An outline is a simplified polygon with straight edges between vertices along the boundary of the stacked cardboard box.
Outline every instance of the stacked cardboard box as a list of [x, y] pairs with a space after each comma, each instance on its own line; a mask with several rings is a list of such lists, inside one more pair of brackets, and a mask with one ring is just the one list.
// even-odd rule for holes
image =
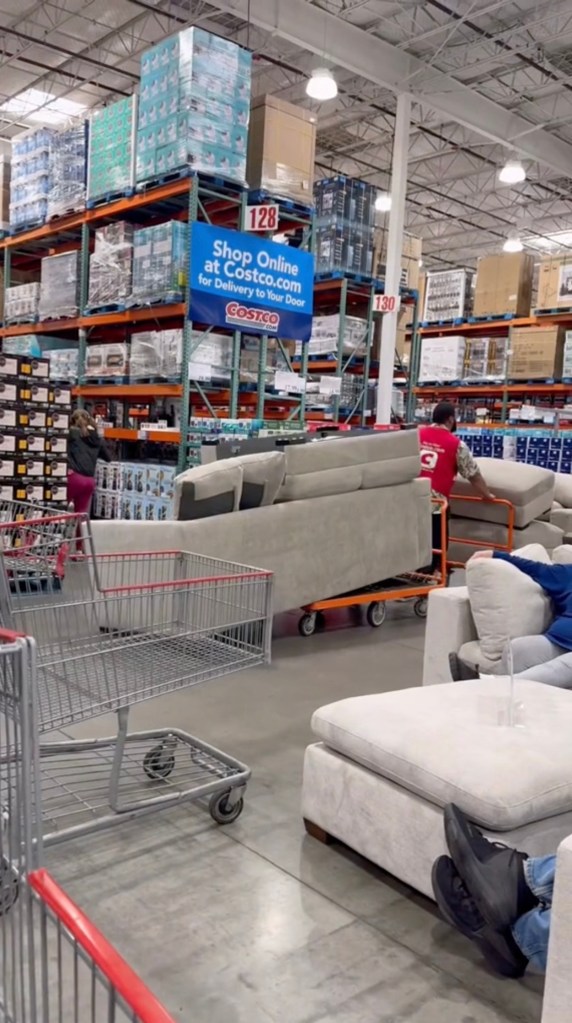
[[187, 28], [142, 54], [141, 77], [136, 148], [136, 176], [139, 183], [187, 166], [198, 172], [218, 175], [243, 184], [246, 179], [246, 159], [251, 87], [251, 54], [234, 43], [196, 28]]
[[446, 383], [462, 379], [464, 367], [465, 347], [465, 338], [458, 336], [449, 337], [426, 337], [422, 338], [419, 372], [419, 383], [441, 382]]
[[541, 310], [546, 310], [572, 307], [572, 253], [552, 256], [542, 260], [539, 268], [538, 289], [536, 307]]
[[95, 231], [94, 252], [90, 255], [89, 266], [89, 284], [88, 309], [93, 310], [111, 305], [124, 305], [131, 295], [132, 288], [133, 239], [134, 231], [132, 225], [126, 222], [115, 222]]
[[[342, 319], [339, 313], [320, 316], [314, 316], [312, 326], [312, 333], [308, 346], [308, 354], [314, 356], [336, 353], [341, 340], [343, 353], [364, 355], [366, 350], [367, 334], [367, 320], [354, 316], [346, 316]], [[303, 342], [296, 341], [296, 353], [298, 357], [302, 354]]]
[[335, 177], [318, 181], [313, 188], [316, 208], [316, 272], [325, 274], [335, 272], [371, 275], [372, 269], [376, 188], [364, 182], [344, 177]]
[[88, 122], [82, 120], [53, 133], [50, 143], [49, 165], [50, 169], [50, 187], [48, 192], [47, 217], [60, 216], [72, 211], [77, 211], [85, 208], [87, 159]]
[[86, 380], [94, 379], [128, 382], [130, 345], [126, 343], [107, 343], [102, 345], [96, 344], [88, 345], [86, 354], [85, 375]]
[[268, 191], [272, 196], [288, 198], [305, 205], [311, 205], [313, 201], [313, 185], [316, 139], [316, 118], [311, 112], [272, 96], [260, 96], [252, 101], [248, 143], [247, 174], [248, 185], [251, 189]]
[[170, 221], [135, 231], [133, 237], [133, 269], [131, 303], [138, 304], [182, 301], [187, 283], [187, 251], [188, 225], [178, 221]]
[[[241, 340], [240, 369], [240, 382], [257, 382], [259, 378], [260, 362], [260, 337], [242, 335]], [[265, 371], [267, 384], [271, 386], [274, 382], [274, 376], [277, 371], [290, 371], [290, 364], [277, 340], [268, 338]], [[292, 341], [282, 341], [282, 346], [290, 361], [294, 355], [296, 343]]]
[[70, 386], [54, 386], [49, 379], [49, 360], [5, 353], [0, 356], [0, 493], [0, 499], [66, 505], [67, 462], [66, 458], [72, 396]]
[[532, 255], [522, 253], [502, 253], [492, 256], [481, 257], [478, 261], [474, 300], [474, 316], [493, 316], [507, 314], [522, 317], [530, 315], [534, 261]]
[[96, 477], [97, 483], [94, 506], [94, 515], [99, 518], [114, 519], [126, 519], [136, 521], [163, 521], [172, 517], [172, 504], [174, 493], [174, 479], [176, 471], [173, 465], [138, 462], [114, 462], [108, 463], [98, 462]]
[[506, 363], [508, 343], [508, 337], [501, 338], [491, 337], [467, 338], [465, 349], [465, 361], [463, 378], [467, 380], [504, 380], [506, 373]]
[[92, 201], [107, 196], [128, 194], [135, 184], [135, 151], [134, 140], [136, 105], [136, 96], [121, 99], [94, 113], [90, 119], [87, 188], [87, 199]]
[[467, 317], [471, 310], [473, 273], [462, 269], [448, 271], [427, 273], [426, 278], [424, 303], [422, 320], [429, 322], [447, 321]]
[[130, 367], [130, 381], [147, 380], [181, 378], [181, 365], [183, 332], [181, 328], [168, 330], [140, 332], [132, 335], [131, 340]]
[[[420, 263], [422, 252], [422, 240], [406, 234], [403, 237], [400, 287], [418, 291], [420, 282]], [[373, 276], [384, 281], [386, 274], [386, 259], [387, 231], [379, 227], [375, 229], [374, 238]]]
[[10, 226], [12, 230], [22, 230], [29, 226], [44, 223], [48, 209], [48, 196], [52, 187], [52, 168], [50, 164], [50, 148], [56, 132], [52, 129], [44, 127], [28, 131], [16, 137], [12, 143], [12, 158], [10, 204]]
[[43, 258], [41, 262], [41, 279], [39, 305], [38, 311], [40, 320], [73, 317], [78, 316], [80, 297], [80, 267], [81, 255], [79, 251], [72, 251]]
[[562, 375], [565, 335], [564, 329], [557, 327], [543, 327], [539, 328], [531, 328], [513, 329], [511, 337], [511, 350], [508, 361], [508, 378], [516, 380], [543, 380], [560, 379]]

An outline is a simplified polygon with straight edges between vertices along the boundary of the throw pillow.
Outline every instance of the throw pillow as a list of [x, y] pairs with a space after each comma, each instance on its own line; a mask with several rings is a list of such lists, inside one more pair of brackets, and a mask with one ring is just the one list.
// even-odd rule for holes
[[[546, 631], [552, 619], [552, 608], [551, 601], [540, 586], [514, 566], [499, 559], [478, 559], [467, 564], [466, 577], [472, 614], [483, 654], [492, 663], [499, 661], [508, 640], [525, 635], [539, 635]], [[550, 558], [543, 547], [533, 544], [516, 551], [519, 557], [550, 563]]]
[[230, 465], [225, 460], [191, 468], [175, 478], [174, 517], [180, 521], [185, 521], [232, 512], [238, 509], [242, 491], [243, 475], [241, 465]]

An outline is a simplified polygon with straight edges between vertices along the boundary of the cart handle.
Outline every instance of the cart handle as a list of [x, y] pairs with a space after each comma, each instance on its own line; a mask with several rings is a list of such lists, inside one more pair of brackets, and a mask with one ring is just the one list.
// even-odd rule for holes
[[478, 541], [450, 536], [449, 541], [481, 549], [488, 549], [511, 552], [513, 545], [513, 539], [515, 519], [515, 509], [513, 503], [506, 499], [498, 498], [488, 501], [479, 496], [467, 495], [459, 495], [451, 494], [450, 502], [460, 501], [485, 504], [489, 505], [493, 504], [506, 507], [507, 513], [507, 542], [504, 544], [500, 544], [489, 541], [480, 540]]
[[272, 577], [272, 572], [265, 570], [252, 572], [193, 578], [191, 577], [179, 580], [172, 580], [149, 583], [138, 583], [114, 587], [102, 588], [100, 592], [105, 595], [116, 595], [143, 591], [146, 592], [158, 590], [187, 588], [191, 586], [199, 586], [204, 584], [221, 583], [233, 583], [244, 580], [258, 581]]
[[8, 644], [17, 642], [20, 639], [26, 638], [25, 633], [16, 632], [8, 629], [0, 628], [0, 643], [4, 643]]
[[41, 900], [53, 913], [58, 921], [64, 925], [78, 944], [82, 948], [141, 1023], [175, 1023], [174, 1019], [161, 1005], [137, 975], [119, 954], [60, 887], [44, 868], [28, 874], [28, 883]]

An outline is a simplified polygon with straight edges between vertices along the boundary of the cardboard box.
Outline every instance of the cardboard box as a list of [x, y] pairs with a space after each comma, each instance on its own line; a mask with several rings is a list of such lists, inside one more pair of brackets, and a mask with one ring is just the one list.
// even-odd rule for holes
[[[402, 306], [398, 315], [395, 346], [395, 352], [402, 361], [405, 354], [409, 354], [411, 339], [407, 337], [406, 325], [411, 316], [411, 311], [409, 306]], [[374, 319], [373, 337], [372, 342], [371, 359], [375, 361], [379, 361], [381, 346], [381, 338], [383, 317], [379, 316]]]
[[522, 253], [501, 253], [491, 256], [481, 257], [478, 261], [473, 311], [475, 316], [494, 316], [509, 313], [515, 316], [526, 316], [530, 315], [534, 261], [532, 255]]
[[274, 195], [286, 197], [307, 205], [312, 204], [316, 139], [316, 118], [311, 112], [272, 96], [260, 96], [252, 101], [247, 154], [247, 180], [250, 188], [267, 190]]
[[419, 382], [441, 382], [445, 383], [462, 379], [466, 340], [461, 336], [451, 336], [449, 337], [423, 337], [421, 345], [421, 352], [419, 372]]
[[[422, 240], [409, 235], [404, 235], [403, 238], [401, 266], [402, 270], [400, 286], [413, 290], [419, 290], [421, 273], [419, 263], [421, 259], [422, 247]], [[384, 280], [385, 276], [387, 236], [387, 231], [379, 227], [375, 229], [373, 265], [372, 273], [374, 277]]]
[[572, 307], [572, 253], [552, 256], [542, 260], [539, 267], [538, 290], [536, 308], [541, 309], [567, 308]]
[[559, 327], [542, 327], [512, 330], [511, 343], [511, 351], [509, 355], [507, 375], [509, 379], [520, 380], [539, 380], [561, 379], [562, 373], [565, 338], [565, 331]]

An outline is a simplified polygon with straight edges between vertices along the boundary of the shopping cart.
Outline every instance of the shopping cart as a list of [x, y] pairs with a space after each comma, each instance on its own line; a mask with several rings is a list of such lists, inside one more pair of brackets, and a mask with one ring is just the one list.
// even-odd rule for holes
[[[185, 800], [208, 800], [211, 817], [222, 825], [236, 820], [243, 808], [243, 795], [250, 771], [244, 764], [177, 727], [127, 733], [130, 705], [270, 661], [272, 573], [188, 552], [175, 551], [95, 556], [86, 517], [65, 513], [55, 515], [28, 505], [0, 508], [0, 625], [35, 638], [37, 645], [37, 735], [58, 731], [51, 742], [39, 746], [45, 843], [53, 843]], [[114, 737], [79, 739], [70, 734], [69, 727], [109, 712], [117, 713], [118, 732]]]
[[38, 868], [41, 852], [37, 743], [33, 742], [35, 711], [34, 672], [35, 642], [2, 629], [0, 633], [0, 717], [1, 739], [0, 774], [0, 803], [2, 810], [2, 827], [0, 831], [0, 1019], [5, 1023], [89, 1023], [175, 1023], [168, 1013], [114, 949], [44, 869]]

